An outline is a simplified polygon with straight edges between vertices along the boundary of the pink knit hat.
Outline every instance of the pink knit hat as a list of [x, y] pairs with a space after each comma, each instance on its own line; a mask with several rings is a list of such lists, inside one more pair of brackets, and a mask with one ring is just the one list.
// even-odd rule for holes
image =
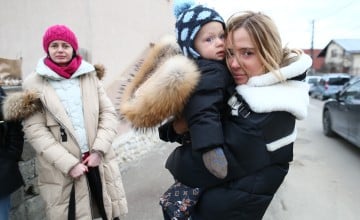
[[46, 31], [43, 37], [43, 47], [46, 53], [48, 52], [48, 48], [51, 42], [55, 40], [61, 40], [65, 41], [71, 45], [75, 52], [78, 48], [78, 44], [77, 39], [75, 35], [67, 26], [63, 25], [52, 25], [54, 26], [50, 26]]

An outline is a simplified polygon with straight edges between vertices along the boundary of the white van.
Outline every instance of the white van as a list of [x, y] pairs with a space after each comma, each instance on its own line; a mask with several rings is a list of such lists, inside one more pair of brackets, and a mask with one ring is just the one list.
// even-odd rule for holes
[[341, 90], [345, 83], [347, 83], [350, 79], [351, 78], [349, 74], [345, 73], [331, 73], [329, 74], [324, 74], [321, 78], [320, 80], [314, 88], [314, 89], [311, 94], [311, 97], [320, 99], [321, 100], [325, 100], [331, 97]]
[[317, 85], [321, 78], [321, 76], [315, 75], [309, 75], [311, 76], [306, 76], [305, 80], [304, 81], [308, 83], [310, 85], [309, 94], [311, 96], [314, 89], [316, 85]]

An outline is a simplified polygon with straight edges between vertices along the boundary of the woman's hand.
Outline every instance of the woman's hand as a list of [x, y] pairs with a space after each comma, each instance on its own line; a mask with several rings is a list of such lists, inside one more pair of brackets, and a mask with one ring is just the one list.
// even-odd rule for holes
[[100, 165], [101, 161], [101, 156], [100, 152], [97, 152], [95, 151], [91, 153], [90, 154], [82, 163], [88, 166], [89, 167], [96, 167]]
[[79, 163], [70, 170], [69, 175], [74, 178], [78, 178], [84, 174], [86, 172], [88, 172], [88, 168], [85, 164], [81, 163]]

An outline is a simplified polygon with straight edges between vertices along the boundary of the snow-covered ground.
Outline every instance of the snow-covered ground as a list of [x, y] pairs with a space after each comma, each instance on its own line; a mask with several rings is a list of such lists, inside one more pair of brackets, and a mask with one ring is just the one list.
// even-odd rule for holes
[[141, 132], [132, 130], [118, 136], [114, 141], [113, 146], [115, 150], [118, 155], [120, 167], [121, 170], [125, 169], [127, 163], [138, 159], [145, 155], [149, 152], [160, 146], [162, 142], [159, 138], [157, 130], [154, 130], [145, 132]]

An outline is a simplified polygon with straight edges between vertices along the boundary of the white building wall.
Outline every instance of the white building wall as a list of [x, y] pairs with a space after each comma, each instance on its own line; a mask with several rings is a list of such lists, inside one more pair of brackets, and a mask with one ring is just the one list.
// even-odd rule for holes
[[78, 37], [79, 46], [91, 63], [103, 63], [108, 71], [104, 81], [105, 85], [110, 83], [141, 55], [143, 50], [152, 42], [156, 41], [165, 34], [172, 34], [174, 29], [174, 18], [172, 8], [172, 0], [158, 0], [154, 1], [144, 0], [134, 0], [130, 1], [118, 0], [64, 0], [60, 1], [50, 0], [0, 0], [0, 57], [11, 59], [23, 57], [22, 69], [24, 78], [34, 69], [39, 58], [45, 55], [42, 46], [42, 36], [47, 27], [54, 24], [64, 24], [70, 27]]
[[354, 54], [352, 58], [353, 58], [352, 63], [352, 65], [351, 74], [360, 76], [360, 54]]
[[333, 43], [328, 46], [326, 57], [325, 59], [325, 63], [333, 63], [337, 64], [342, 63], [343, 59], [343, 49], [338, 45], [334, 43]]

